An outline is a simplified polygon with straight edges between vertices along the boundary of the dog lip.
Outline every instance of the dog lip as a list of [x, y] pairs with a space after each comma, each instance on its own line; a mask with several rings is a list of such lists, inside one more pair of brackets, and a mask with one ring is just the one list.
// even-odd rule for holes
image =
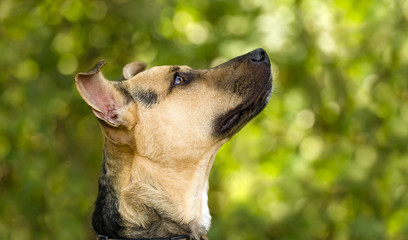
[[242, 110], [237, 110], [235, 111], [227, 117], [226, 118], [222, 123], [218, 131], [220, 134], [224, 133], [231, 127], [240, 120], [241, 115], [244, 109]]
[[258, 94], [251, 98], [247, 101], [244, 102], [247, 104], [242, 104], [237, 107], [225, 116], [219, 125], [217, 133], [220, 135], [223, 135], [235, 126], [242, 120], [243, 116], [248, 111], [250, 116], [248, 120], [258, 114], [266, 105], [269, 99], [270, 95], [272, 91], [272, 86], [271, 81], [267, 81], [269, 82], [264, 86], [263, 92], [262, 90], [260, 94]]

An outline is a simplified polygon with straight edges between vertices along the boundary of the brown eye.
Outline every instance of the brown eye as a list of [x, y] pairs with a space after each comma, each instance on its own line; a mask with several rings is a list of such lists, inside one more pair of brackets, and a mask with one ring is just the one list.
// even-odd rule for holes
[[185, 82], [184, 78], [178, 75], [176, 75], [174, 76], [174, 80], [173, 84], [176, 85], [181, 85], [185, 83]]

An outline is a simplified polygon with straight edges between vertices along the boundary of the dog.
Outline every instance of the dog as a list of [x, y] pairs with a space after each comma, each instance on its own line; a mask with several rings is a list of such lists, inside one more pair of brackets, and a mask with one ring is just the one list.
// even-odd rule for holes
[[122, 81], [112, 81], [105, 79], [101, 71], [106, 62], [100, 60], [90, 72], [76, 74], [75, 80], [77, 89], [81, 96], [90, 107], [100, 124], [104, 137], [103, 158], [99, 181], [99, 188], [92, 219], [93, 228], [101, 239], [205, 239], [210, 226], [211, 217], [207, 203], [208, 180], [217, 150], [247, 123], [265, 108], [270, 98], [273, 89], [271, 66], [267, 53], [262, 49], [257, 49], [210, 69], [196, 70], [186, 66], [159, 66], [145, 70], [146, 64], [139, 62], [128, 63], [123, 69]]

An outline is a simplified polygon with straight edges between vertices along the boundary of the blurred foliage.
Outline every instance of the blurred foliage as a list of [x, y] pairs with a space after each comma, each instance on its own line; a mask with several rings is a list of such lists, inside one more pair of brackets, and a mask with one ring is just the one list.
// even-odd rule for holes
[[210, 239], [375, 239], [408, 239], [408, 19], [408, 2], [395, 0], [360, 1], [346, 0], [243, 0], [237, 1], [217, 0], [183, 1], [71, 0], [0, 0], [0, 191], [0, 239], [93, 239], [90, 218], [97, 191], [97, 182], [101, 158], [102, 138], [97, 122], [74, 88], [74, 73], [90, 69], [101, 57], [109, 61], [104, 70], [109, 79], [118, 79], [125, 64], [135, 60], [147, 62], [149, 66], [168, 64], [185, 64], [195, 68], [206, 68], [259, 47], [267, 49], [273, 65], [275, 92], [267, 109], [220, 150], [211, 175], [209, 201], [213, 217]]

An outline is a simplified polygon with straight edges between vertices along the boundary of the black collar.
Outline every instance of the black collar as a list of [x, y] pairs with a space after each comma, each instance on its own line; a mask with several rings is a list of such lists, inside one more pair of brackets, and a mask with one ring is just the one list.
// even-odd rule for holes
[[[195, 239], [188, 235], [183, 235], [175, 236], [167, 238], [145, 238], [131, 239], [127, 238], [115, 239], [109, 238], [108, 236], [104, 235], [98, 235], [97, 238], [97, 240], [193, 240]], [[202, 236], [201, 238], [200, 236], [200, 240], [205, 240], [207, 239], [206, 236]]]

